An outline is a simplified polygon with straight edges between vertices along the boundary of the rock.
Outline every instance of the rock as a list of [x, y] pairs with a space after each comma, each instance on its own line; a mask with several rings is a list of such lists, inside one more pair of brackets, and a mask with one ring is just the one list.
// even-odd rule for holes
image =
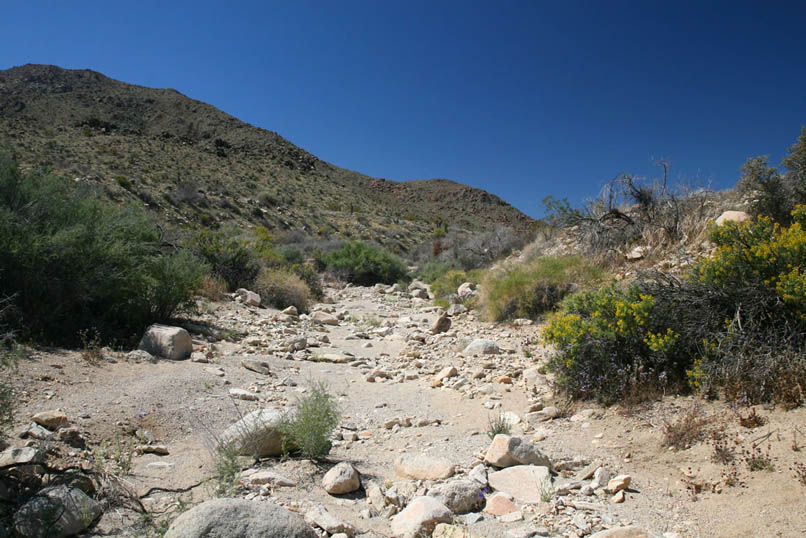
[[395, 460], [394, 465], [396, 475], [400, 477], [415, 480], [437, 480], [452, 477], [455, 471], [454, 465], [447, 460], [423, 455], [402, 455]]
[[428, 496], [435, 497], [447, 507], [455, 514], [460, 514], [475, 511], [479, 509], [483, 503], [484, 499], [481, 491], [482, 487], [475, 480], [460, 479], [436, 485], [428, 491]]
[[141, 362], [151, 362], [155, 360], [155, 358], [152, 354], [140, 349], [136, 349], [126, 354], [127, 359], [138, 363]]
[[282, 313], [286, 315], [295, 316], [299, 315], [298, 309], [294, 306], [292, 305], [282, 310]]
[[468, 477], [473, 480], [479, 483], [483, 488], [487, 487], [488, 483], [486, 467], [482, 464], [478, 464], [468, 473]]
[[541, 501], [541, 488], [545, 482], [551, 480], [549, 468], [544, 466], [524, 465], [518, 465], [495, 472], [488, 475], [489, 485], [497, 491], [502, 491], [512, 496], [518, 503], [537, 503]]
[[158, 455], [169, 455], [169, 449], [164, 445], [141, 445], [136, 447], [136, 452], [143, 454], [148, 453]]
[[721, 226], [728, 222], [734, 222], [738, 224], [746, 221], [752, 218], [751, 216], [745, 212], [741, 211], [725, 211], [716, 219], [715, 223], [717, 226]]
[[15, 465], [32, 464], [40, 463], [43, 461], [41, 455], [37, 449], [33, 447], [23, 447], [19, 448], [13, 447], [7, 449], [0, 454], [0, 467], [3, 467]]
[[251, 538], [259, 536], [293, 538], [317, 538], [316, 534], [301, 517], [268, 501], [252, 501], [230, 498], [221, 498], [204, 502], [184, 513], [174, 520], [164, 538]]
[[626, 527], [612, 528], [598, 532], [589, 536], [589, 538], [651, 538], [649, 532], [639, 527], [633, 526], [628, 526]]
[[278, 487], [294, 487], [298, 484], [285, 476], [271, 470], [259, 469], [249, 469], [241, 474], [240, 480], [244, 485], [253, 486], [268, 485]]
[[54, 431], [68, 424], [69, 422], [68, 418], [65, 413], [59, 410], [52, 411], [46, 411], [35, 414], [32, 418], [35, 423], [48, 429]]
[[415, 497], [399, 514], [392, 519], [391, 526], [392, 534], [397, 537], [412, 538], [420, 536], [431, 536], [437, 524], [451, 522], [452, 515], [449, 509], [435, 498], [426, 496]]
[[451, 325], [451, 320], [448, 316], [447, 312], [445, 312], [435, 321], [431, 327], [429, 332], [433, 335], [442, 333], [446, 332], [450, 329]]
[[520, 510], [520, 507], [512, 501], [509, 495], [501, 492], [497, 492], [487, 498], [485, 506], [483, 511], [493, 515], [500, 516]]
[[222, 433], [219, 441], [223, 444], [236, 444], [239, 448], [241, 454], [250, 456], [261, 457], [278, 456], [282, 454], [282, 441], [278, 428], [283, 418], [283, 414], [280, 410], [272, 409], [259, 409], [249, 413]]
[[353, 526], [340, 520], [327, 511], [322, 505], [316, 505], [306, 512], [305, 519], [311, 525], [316, 526], [324, 530], [330, 535], [338, 533], [343, 533], [352, 536], [355, 534], [356, 530]]
[[356, 469], [350, 464], [346, 462], [341, 462], [332, 468], [324, 475], [322, 484], [325, 490], [330, 494], [336, 495], [354, 492], [361, 487], [360, 475]]
[[380, 486], [376, 483], [372, 482], [366, 488], [366, 493], [369, 503], [379, 511], [386, 505], [386, 498]]
[[457, 296], [462, 299], [466, 299], [475, 296], [475, 290], [476, 286], [471, 282], [464, 282], [458, 287], [457, 292]]
[[412, 292], [416, 290], [427, 290], [428, 288], [427, 284], [421, 281], [414, 279], [408, 286], [408, 292]]
[[502, 522], [510, 523], [524, 520], [523, 512], [520, 510], [518, 510], [501, 516], [499, 518]]
[[548, 457], [541, 452], [536, 446], [529, 442], [518, 437], [513, 437], [503, 434], [498, 434], [492, 441], [485, 455], [484, 462], [490, 465], [501, 468], [510, 467], [516, 465], [536, 465], [551, 468], [551, 463]]
[[19, 436], [22, 439], [34, 439], [45, 440], [50, 438], [55, 434], [52, 431], [40, 425], [35, 423], [31, 423], [22, 430]]
[[616, 493], [617, 492], [628, 488], [631, 482], [631, 475], [619, 475], [609, 481], [607, 486], [607, 490], [612, 493]]
[[636, 261], [644, 258], [649, 252], [649, 248], [645, 246], [638, 246], [633, 248], [630, 252], [625, 255], [626, 259], [630, 261]]
[[260, 374], [267, 375], [271, 374], [270, 367], [268, 362], [254, 359], [241, 359], [241, 365], [245, 368], [249, 370]]
[[433, 538], [485, 538], [484, 536], [473, 532], [468, 528], [456, 525], [453, 525], [445, 523], [438, 523], [431, 536]]
[[428, 291], [426, 289], [422, 289], [418, 288], [410, 292], [412, 296], [412, 297], [422, 299], [428, 299], [429, 297]]
[[238, 288], [235, 293], [238, 297], [245, 305], [255, 307], [259, 307], [261, 303], [261, 299], [260, 295], [255, 292], [248, 290], [244, 288]]
[[68, 427], [66, 428], [61, 428], [57, 433], [57, 439], [60, 441], [65, 443], [74, 448], [82, 449], [86, 448], [86, 441], [77, 427]]
[[153, 324], [147, 329], [140, 342], [139, 349], [146, 351], [152, 355], [159, 356], [172, 360], [181, 360], [189, 357], [192, 352], [192, 341], [188, 332], [182, 328], [157, 324]]
[[190, 358], [191, 362], [198, 363], [209, 363], [209, 360], [205, 354], [198, 351], [195, 351], [191, 353]]
[[548, 406], [538, 411], [527, 413], [525, 416], [526, 420], [531, 423], [538, 422], [544, 422], [556, 418], [560, 416], [562, 412], [556, 407], [552, 406]]
[[477, 339], [472, 342], [464, 349], [464, 353], [469, 355], [480, 354], [478, 355], [493, 354], [498, 354], [500, 350], [494, 341], [487, 339]]
[[611, 498], [611, 502], [616, 503], [623, 503], [625, 499], [625, 495], [624, 490], [620, 490]]
[[462, 304], [453, 304], [448, 307], [447, 314], [450, 316], [456, 316], [467, 312], [467, 308]]
[[335, 326], [339, 325], [339, 320], [334, 316], [325, 312], [321, 311], [317, 311], [312, 313], [310, 317], [313, 322], [317, 324], [324, 325], [328, 325]]
[[228, 392], [230, 397], [236, 399], [248, 401], [257, 401], [260, 397], [256, 394], [247, 390], [236, 388], [231, 388]]
[[609, 482], [613, 475], [609, 470], [603, 467], [598, 467], [595, 471], [593, 476], [593, 480], [589, 486], [595, 490], [605, 486]]
[[449, 378], [457, 376], [458, 372], [456, 368], [452, 366], [446, 367], [436, 374], [435, 379], [442, 381]]
[[17, 533], [27, 537], [36, 538], [54, 537], [58, 538], [75, 535], [83, 531], [96, 519], [101, 515], [102, 511], [101, 505], [77, 488], [73, 488], [63, 485], [44, 488], [19, 509], [14, 516], [14, 527]]

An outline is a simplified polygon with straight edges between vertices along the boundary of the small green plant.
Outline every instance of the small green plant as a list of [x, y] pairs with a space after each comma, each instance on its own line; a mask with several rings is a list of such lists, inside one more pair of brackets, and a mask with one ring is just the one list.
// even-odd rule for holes
[[120, 440], [119, 436], [115, 436], [112, 455], [113, 460], [120, 471], [124, 474], [129, 474], [132, 468], [132, 462], [134, 453], [134, 449], [129, 442], [123, 441]]
[[279, 428], [281, 433], [284, 451], [288, 453], [295, 447], [303, 456], [313, 459], [318, 459], [327, 455], [331, 448], [331, 437], [341, 418], [339, 407], [334, 396], [329, 391], [327, 384], [323, 382], [310, 380], [308, 392], [303, 398], [299, 399], [293, 409], [286, 414]]
[[492, 439], [497, 435], [502, 434], [509, 435], [511, 432], [511, 425], [504, 414], [499, 413], [496, 417], [488, 417], [488, 425], [487, 434], [490, 439]]
[[215, 493], [219, 496], [228, 496], [237, 490], [242, 467], [239, 458], [240, 446], [234, 443], [226, 444], [220, 442], [216, 448], [216, 452], [214, 460], [214, 469]]
[[550, 476], [541, 482], [539, 490], [540, 498], [541, 502], [547, 503], [551, 501], [554, 497], [556, 493], [555, 489], [553, 487], [552, 482]]

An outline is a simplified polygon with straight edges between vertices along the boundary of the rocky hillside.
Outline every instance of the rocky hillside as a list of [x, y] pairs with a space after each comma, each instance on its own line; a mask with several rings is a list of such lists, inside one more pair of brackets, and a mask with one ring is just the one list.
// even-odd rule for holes
[[48, 168], [59, 174], [98, 185], [114, 201], [145, 205], [170, 223], [212, 226], [227, 224], [264, 225], [273, 230], [301, 230], [308, 235], [349, 237], [378, 241], [404, 253], [430, 235], [438, 221], [472, 232], [503, 224], [524, 233], [534, 221], [494, 195], [446, 179], [402, 182], [373, 178], [326, 163], [271, 131], [251, 126], [207, 104], [189, 98], [172, 89], [155, 89], [127, 84], [89, 70], [67, 70], [55, 66], [25, 65], [0, 72], [0, 142], [8, 144], [25, 166]]

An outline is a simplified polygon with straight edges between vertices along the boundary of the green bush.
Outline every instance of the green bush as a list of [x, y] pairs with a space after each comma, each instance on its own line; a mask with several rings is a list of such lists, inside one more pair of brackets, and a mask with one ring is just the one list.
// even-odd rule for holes
[[421, 278], [425, 283], [431, 284], [452, 269], [452, 265], [448, 262], [432, 261], [428, 261], [423, 268], [421, 272]]
[[608, 403], [629, 395], [651, 395], [650, 388], [666, 390], [720, 392], [731, 400], [752, 403], [772, 401], [794, 406], [805, 402], [806, 367], [806, 207], [800, 206], [793, 213], [793, 225], [785, 229], [765, 217], [739, 225], [729, 224], [711, 229], [711, 239], [717, 246], [714, 255], [700, 263], [694, 273], [682, 281], [667, 277], [644, 278], [623, 290], [613, 286], [572, 296], [564, 301], [562, 311], [550, 319], [542, 336], [557, 348], [548, 368], [556, 373], [558, 386], [575, 399], [593, 397]]
[[121, 208], [104, 201], [88, 188], [63, 179], [36, 173], [23, 174], [12, 160], [0, 157], [0, 296], [13, 296], [17, 314], [13, 326], [23, 338], [32, 338], [51, 343], [77, 345], [79, 331], [94, 327], [103, 341], [126, 342], [139, 335], [147, 324], [170, 316], [177, 307], [186, 304], [200, 282], [205, 269], [186, 254], [164, 254], [160, 231], [143, 212], [132, 208]]
[[601, 282], [604, 274], [603, 270], [587, 262], [582, 256], [568, 256], [557, 258], [539, 258], [530, 263], [522, 264], [508, 270], [488, 274], [483, 285], [483, 301], [488, 318], [494, 321], [512, 318], [524, 318], [535, 319], [545, 312], [551, 310], [569, 293], [578, 289], [584, 289]]
[[407, 278], [407, 268], [405, 263], [399, 258], [384, 249], [368, 245], [355, 241], [348, 241], [340, 248], [325, 256], [327, 267], [349, 282], [364, 286], [368, 286], [378, 283], [392, 284]]
[[260, 269], [260, 263], [249, 242], [236, 236], [231, 232], [216, 230], [201, 230], [191, 240], [189, 246], [191, 250], [209, 265], [212, 273], [225, 281], [231, 291], [241, 287], [250, 288]]
[[261, 297], [263, 303], [282, 309], [292, 305], [296, 307], [300, 312], [308, 312], [311, 301], [310, 290], [305, 282], [297, 275], [284, 269], [278, 269], [262, 268], [252, 287]]
[[281, 423], [279, 428], [283, 442], [284, 451], [288, 452], [292, 446], [304, 456], [313, 459], [318, 459], [329, 454], [332, 445], [331, 438], [334, 430], [338, 425], [341, 418], [339, 407], [334, 396], [329, 392], [327, 383], [312, 381], [307, 394], [297, 402], [293, 410], [286, 415]]

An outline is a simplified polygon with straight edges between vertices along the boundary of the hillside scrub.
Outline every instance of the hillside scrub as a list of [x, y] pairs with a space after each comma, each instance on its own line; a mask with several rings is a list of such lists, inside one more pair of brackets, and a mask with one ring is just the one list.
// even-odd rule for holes
[[252, 287], [254, 291], [259, 294], [264, 305], [269, 305], [282, 309], [293, 305], [302, 313], [308, 312], [312, 301], [310, 289], [306, 283], [297, 275], [285, 269], [272, 269], [263, 267], [260, 271]]
[[401, 259], [384, 249], [364, 244], [357, 241], [348, 241], [340, 248], [325, 256], [324, 260], [328, 268], [347, 281], [358, 285], [369, 286], [378, 283], [391, 284], [408, 279], [408, 270], [406, 265]]
[[793, 405], [803, 404], [806, 381], [806, 236], [806, 207], [800, 206], [792, 213], [793, 225], [785, 228], [764, 217], [738, 225], [732, 222], [710, 230], [710, 240], [718, 247], [712, 256], [701, 261], [695, 270], [682, 281], [659, 275], [643, 279], [623, 288], [613, 286], [574, 295], [564, 301], [561, 312], [551, 318], [542, 336], [557, 349], [548, 366], [557, 375], [557, 385], [574, 399], [595, 398], [609, 404], [629, 394], [651, 396], [652, 389], [661, 390], [719, 392], [731, 400], [749, 403], [770, 401]]
[[22, 338], [32, 338], [43, 342], [73, 345], [79, 343], [78, 331], [92, 329], [105, 341], [131, 342], [150, 322], [167, 320], [178, 309], [189, 304], [207, 271], [206, 265], [186, 251], [166, 249], [159, 230], [145, 214], [132, 208], [121, 208], [104, 201], [87, 187], [43, 173], [23, 173], [8, 156], [0, 159], [0, 297], [12, 297], [16, 315], [9, 321]]
[[485, 271], [479, 270], [464, 271], [462, 270], [449, 270], [434, 280], [430, 286], [430, 290], [434, 297], [434, 303], [439, 306], [447, 308], [452, 300], [456, 298], [458, 287], [465, 282], [471, 282], [474, 284], [479, 284], [483, 277]]
[[543, 313], [554, 309], [561, 300], [569, 293], [601, 283], [604, 273], [602, 269], [589, 263], [582, 256], [568, 256], [566, 257], [544, 257], [504, 270], [490, 272], [484, 280], [482, 302], [488, 318], [493, 321], [515, 318], [537, 319]]

